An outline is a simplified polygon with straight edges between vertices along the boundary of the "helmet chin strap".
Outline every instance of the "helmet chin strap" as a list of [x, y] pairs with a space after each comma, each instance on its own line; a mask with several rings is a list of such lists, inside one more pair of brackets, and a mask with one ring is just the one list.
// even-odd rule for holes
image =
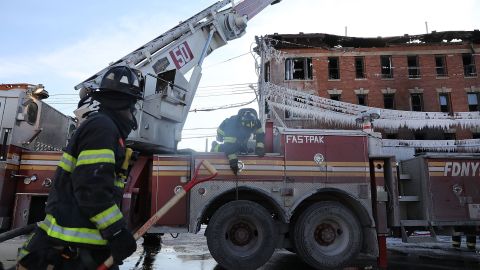
[[138, 126], [138, 123], [136, 118], [135, 115], [136, 108], [135, 110], [135, 105], [134, 105], [130, 107], [130, 112], [132, 117], [131, 124], [130, 122], [132, 129], [133, 130], [137, 130]]

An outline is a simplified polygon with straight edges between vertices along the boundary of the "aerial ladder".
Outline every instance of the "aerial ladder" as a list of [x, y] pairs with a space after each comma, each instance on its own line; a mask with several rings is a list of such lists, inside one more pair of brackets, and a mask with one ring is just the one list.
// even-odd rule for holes
[[[123, 57], [76, 86], [75, 89], [83, 91], [97, 88], [104, 73], [113, 66], [126, 65], [139, 70], [146, 76], [144, 99], [137, 104], [138, 112], [136, 116], [140, 128], [131, 133], [127, 140], [136, 150], [153, 153], [174, 153], [181, 136], [181, 132], [189, 111], [202, 75], [202, 64], [206, 56], [216, 49], [245, 34], [247, 22], [267, 6], [281, 1], [279, 0], [245, 0], [237, 4], [230, 0], [224, 0], [216, 3], [207, 8]], [[184, 76], [191, 71], [189, 80]]]

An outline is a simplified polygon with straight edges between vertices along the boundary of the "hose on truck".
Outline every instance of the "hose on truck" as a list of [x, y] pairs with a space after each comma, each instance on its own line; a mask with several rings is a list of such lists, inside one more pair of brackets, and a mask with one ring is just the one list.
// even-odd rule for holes
[[36, 223], [34, 223], [23, 227], [14, 229], [0, 234], [0, 243], [4, 242], [5, 241], [16, 237], [19, 236], [27, 234], [33, 231], [36, 227]]

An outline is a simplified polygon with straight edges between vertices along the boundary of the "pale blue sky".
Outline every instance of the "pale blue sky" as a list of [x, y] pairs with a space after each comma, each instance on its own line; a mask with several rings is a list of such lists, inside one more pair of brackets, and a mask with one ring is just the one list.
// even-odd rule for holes
[[[20, 83], [43, 84], [52, 96], [46, 101], [63, 113], [71, 115], [78, 98], [73, 87], [106, 66], [176, 25], [180, 21], [186, 19], [215, 2], [210, 0], [182, 0], [168, 1], [140, 0], [136, 1], [110, 0], [61, 1], [57, 0], [0, 0], [0, 83]], [[213, 92], [217, 94], [222, 91], [205, 86], [252, 83], [256, 81], [253, 58], [249, 53], [230, 61], [226, 60], [249, 52], [255, 36], [276, 33], [326, 33], [343, 35], [347, 25], [349, 36], [388, 36], [425, 33], [425, 21], [428, 21], [430, 31], [471, 30], [480, 28], [480, 0], [404, 0], [400, 1], [374, 0], [284, 0], [277, 5], [268, 7], [250, 22], [245, 36], [215, 51], [204, 63], [204, 73], [198, 93], [192, 108], [205, 108], [247, 101], [254, 98], [253, 93], [231, 96], [205, 97]], [[235, 113], [237, 109], [191, 114], [186, 124], [186, 129], [195, 128], [215, 127], [226, 117]], [[204, 150], [205, 139], [183, 141], [181, 145], [199, 150]], [[184, 137], [190, 137], [205, 134], [214, 134], [214, 129], [197, 131], [185, 130]]]

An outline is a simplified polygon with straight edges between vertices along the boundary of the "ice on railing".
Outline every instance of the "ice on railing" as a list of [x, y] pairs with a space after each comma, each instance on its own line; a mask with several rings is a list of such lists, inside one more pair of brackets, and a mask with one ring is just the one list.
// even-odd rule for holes
[[379, 119], [374, 120], [373, 126], [377, 128], [390, 129], [398, 129], [402, 127], [416, 130], [426, 128], [437, 128], [445, 130], [457, 127], [468, 128], [473, 128], [480, 127], [480, 112], [459, 112], [451, 114], [440, 112], [421, 112], [381, 109], [353, 104], [329, 99], [310, 94], [306, 92], [287, 88], [267, 82], [265, 82], [263, 88], [267, 103], [272, 107], [289, 111], [297, 115], [315, 119], [323, 122], [349, 126], [356, 126], [355, 119], [365, 112], [374, 109], [378, 111], [380, 115]]

